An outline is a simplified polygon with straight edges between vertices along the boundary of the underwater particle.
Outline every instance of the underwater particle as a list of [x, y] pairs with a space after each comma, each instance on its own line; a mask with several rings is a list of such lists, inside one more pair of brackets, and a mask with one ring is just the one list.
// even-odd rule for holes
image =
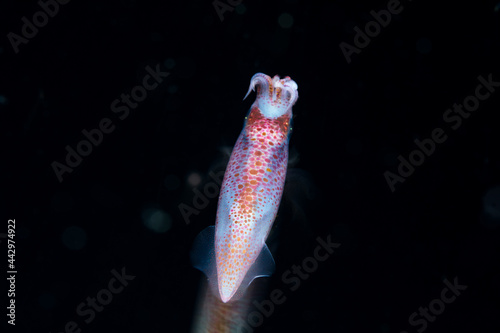
[[199, 173], [194, 172], [190, 174], [187, 179], [188, 183], [192, 186], [196, 186], [200, 184], [201, 182], [201, 177]]
[[494, 10], [495, 12], [499, 12], [500, 10], [500, 2], [495, 5]]
[[485, 213], [493, 218], [498, 219], [500, 219], [500, 187], [498, 186], [494, 187], [487, 192], [483, 198], [483, 206]]
[[86, 233], [82, 228], [75, 226], [70, 226], [63, 231], [62, 236], [62, 242], [68, 249], [73, 250], [80, 250], [85, 247], [87, 241], [87, 237]]
[[173, 69], [175, 67], [176, 63], [174, 59], [170, 58], [169, 58], [164, 61], [164, 66], [168, 69]]
[[93, 183], [90, 188], [90, 194], [98, 203], [104, 207], [112, 208], [116, 208], [122, 206], [123, 202], [120, 196], [112, 191], [111, 189], [104, 185], [99, 183]]
[[0, 95], [0, 105], [6, 105], [8, 100], [7, 99], [4, 95]]
[[164, 40], [163, 36], [160, 33], [156, 32], [151, 32], [150, 35], [150, 40], [154, 42], [160, 42]]
[[165, 106], [167, 109], [172, 111], [175, 110], [179, 109], [182, 104], [182, 102], [180, 98], [174, 94], [170, 94], [172, 95], [167, 95], [165, 102]]
[[294, 19], [293, 18], [290, 14], [286, 13], [284, 13], [280, 15], [278, 19], [278, 22], [281, 27], [286, 29], [291, 27], [293, 24]]
[[487, 191], [483, 198], [483, 206], [482, 223], [487, 226], [496, 227], [500, 226], [500, 185], [492, 188]]
[[383, 162], [385, 166], [391, 167], [396, 165], [397, 157], [398, 156], [396, 153], [392, 152], [388, 151], [390, 152], [386, 152], [383, 157]]
[[47, 310], [49, 310], [53, 308], [55, 306], [56, 300], [53, 294], [49, 292], [43, 291], [39, 296], [38, 301], [41, 307]]
[[237, 13], [241, 15], [245, 13], [247, 9], [244, 5], [245, 4], [241, 4], [237, 6], [236, 5], [235, 9]]
[[168, 93], [173, 94], [177, 92], [178, 90], [178, 86], [174, 84], [170, 84], [167, 88]]
[[175, 190], [179, 187], [180, 183], [180, 181], [179, 177], [173, 174], [169, 174], [171, 175], [167, 175], [164, 180], [164, 184], [168, 191], [169, 190]]
[[21, 227], [17, 228], [16, 237], [20, 237], [21, 239], [25, 239], [29, 238], [30, 234], [30, 230], [24, 226], [19, 226]]
[[68, 212], [72, 209], [74, 205], [74, 201], [72, 196], [71, 193], [64, 191], [60, 191], [56, 193], [55, 193], [51, 199], [51, 205], [55, 212], [59, 213], [63, 213]]
[[180, 78], [187, 79], [191, 78], [195, 75], [197, 66], [195, 60], [194, 62], [193, 58], [187, 57], [183, 57], [185, 58], [179, 58], [177, 63], [176, 70], [176, 75], [180, 77]]
[[169, 230], [172, 224], [172, 220], [169, 214], [160, 209], [156, 208], [148, 208], [143, 211], [142, 216], [143, 222], [146, 227], [152, 231], [158, 233], [163, 233]]
[[206, 15], [203, 20], [204, 25], [208, 26], [212, 26], [213, 22], [213, 19], [211, 15]]
[[353, 155], [360, 155], [363, 149], [363, 145], [360, 139], [354, 138], [352, 139], [350, 139], [346, 144], [346, 149], [349, 153]]
[[423, 38], [418, 39], [416, 43], [416, 48], [419, 53], [424, 54], [428, 54], [431, 52], [432, 48], [432, 42], [427, 38], [423, 37]]

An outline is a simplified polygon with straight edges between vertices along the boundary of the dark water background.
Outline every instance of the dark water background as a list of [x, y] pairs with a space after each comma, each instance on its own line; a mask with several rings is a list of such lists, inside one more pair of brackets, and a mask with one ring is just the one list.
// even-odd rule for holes
[[[496, 1], [402, 1], [397, 14], [348, 63], [339, 45], [343, 42], [354, 45], [355, 27], [363, 29], [373, 18], [370, 12], [386, 9], [388, 1], [243, 1], [233, 10], [222, 13], [222, 21], [211, 1], [122, 1], [90, 2], [73, 0], [59, 8], [41, 27], [14, 50], [11, 32], [22, 37], [23, 17], [31, 22], [42, 7], [36, 1], [2, 1], [0, 5], [0, 119], [2, 139], [0, 233], [7, 233], [7, 219], [16, 219], [16, 327], [6, 324], [7, 284], [2, 284], [2, 332], [62, 332], [71, 320], [84, 332], [188, 332], [191, 326], [201, 274], [189, 265], [189, 250], [196, 233], [215, 222], [217, 199], [200, 200], [194, 190], [218, 189], [209, 173], [223, 170], [230, 150], [242, 128], [243, 119], [255, 95], [242, 102], [252, 76], [257, 72], [290, 77], [298, 83], [300, 96], [294, 108], [293, 131], [290, 142], [291, 162], [281, 208], [268, 243], [277, 262], [276, 273], [268, 282], [269, 290], [280, 289], [287, 299], [255, 330], [259, 332], [426, 332], [499, 332], [500, 190], [499, 86], [465, 119], [446, 122], [442, 117], [450, 107], [475, 94], [479, 75], [500, 83], [500, 13]], [[398, 173], [399, 155], [407, 159], [417, 147], [414, 140], [425, 140], [439, 127], [447, 138], [392, 192], [383, 173]], [[313, 254], [320, 236], [342, 244], [293, 291], [281, 275]], [[59, 180], [52, 166], [54, 161], [65, 164], [67, 145], [73, 149], [104, 119], [104, 128], [113, 127], [81, 162]], [[170, 73], [137, 106], [114, 113], [111, 104], [124, 93], [139, 92], [149, 68]], [[445, 280], [453, 281], [468, 288], [442, 310], [439, 306]], [[433, 322], [411, 326], [409, 316], [430, 304], [440, 313]], [[79, 315], [75, 309], [97, 295], [108, 302], [100, 311]], [[107, 292], [114, 271], [133, 276], [118, 293]], [[1, 277], [7, 275], [7, 238], [0, 238]], [[186, 220], [179, 207], [194, 209], [195, 200], [199, 208]]]

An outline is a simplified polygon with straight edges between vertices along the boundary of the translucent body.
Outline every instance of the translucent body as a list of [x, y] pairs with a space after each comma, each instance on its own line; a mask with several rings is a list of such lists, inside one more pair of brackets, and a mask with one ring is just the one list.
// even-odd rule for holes
[[[296, 84], [288, 77], [281, 80], [276, 75], [272, 80], [269, 76], [258, 73], [252, 78], [249, 92], [257, 85], [257, 97], [246, 118], [244, 127], [234, 147], [225, 173], [218, 204], [212, 263], [215, 258], [215, 267], [211, 269], [206, 267], [204, 271], [216, 286], [222, 302], [227, 302], [236, 295], [243, 293], [250, 282], [256, 277], [271, 275], [274, 263], [264, 244], [276, 216], [284, 187], [288, 158], [288, 145], [292, 107], [298, 97]], [[259, 256], [264, 247], [267, 251], [266, 255]]]

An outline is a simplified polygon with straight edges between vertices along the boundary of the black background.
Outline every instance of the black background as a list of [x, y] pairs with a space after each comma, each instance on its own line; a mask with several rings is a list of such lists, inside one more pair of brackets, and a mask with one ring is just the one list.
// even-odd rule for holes
[[[362, 28], [373, 19], [369, 13], [387, 8], [387, 1], [306, 1], [244, 2], [221, 21], [211, 1], [107, 1], [103, 3], [71, 0], [15, 54], [7, 33], [21, 34], [23, 15], [30, 19], [41, 7], [35, 2], [1, 1], [0, 84], [2, 221], [0, 232], [7, 233], [7, 219], [16, 218], [16, 327], [9, 326], [2, 312], [2, 331], [61, 332], [68, 321], [78, 321], [83, 332], [189, 332], [192, 322], [201, 274], [189, 265], [189, 250], [196, 233], [215, 222], [216, 198], [186, 222], [179, 210], [179, 204], [193, 205], [194, 192], [188, 176], [200, 176], [199, 190], [212, 181], [208, 172], [223, 169], [255, 95], [242, 102], [251, 78], [257, 72], [290, 77], [298, 83], [300, 96], [295, 107], [290, 147], [291, 159], [282, 205], [268, 242], [276, 261], [276, 273], [269, 281], [269, 287], [287, 291], [287, 299], [258, 330], [264, 332], [417, 332], [407, 321], [411, 314], [440, 296], [446, 278], [469, 286], [425, 331], [430, 332], [499, 332], [499, 197], [500, 151], [498, 125], [499, 91], [494, 93], [455, 131], [442, 118], [446, 110], [474, 93], [480, 75], [500, 82], [500, 14], [495, 1], [402, 1], [403, 10], [348, 63], [338, 45], [342, 42], [353, 44], [355, 26]], [[64, 162], [67, 144], [74, 148], [83, 137], [81, 130], [96, 128], [102, 118], [111, 118], [116, 129], [59, 183], [50, 163]], [[384, 171], [397, 172], [399, 154], [406, 158], [416, 148], [414, 140], [428, 138], [434, 128], [443, 128], [449, 137], [392, 193], [384, 177]], [[112, 269], [122, 270], [137, 277], [88, 325], [75, 312], [77, 305], [107, 286]], [[281, 274], [313, 253], [318, 235], [342, 244], [294, 293], [281, 279]], [[171, 73], [124, 121], [111, 111], [110, 103], [142, 82], [148, 65]], [[144, 224], [152, 210], [162, 215], [168, 230], [156, 233]], [[7, 271], [6, 241], [1, 244], [2, 271]], [[294, 18], [290, 28], [279, 25], [284, 12]], [[2, 310], [7, 306], [7, 285], [2, 285]]]

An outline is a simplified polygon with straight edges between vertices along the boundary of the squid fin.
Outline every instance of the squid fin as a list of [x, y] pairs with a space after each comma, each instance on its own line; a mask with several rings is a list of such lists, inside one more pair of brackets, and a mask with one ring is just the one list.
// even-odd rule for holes
[[[191, 262], [194, 267], [205, 274], [212, 292], [220, 299], [220, 294], [218, 286], [215, 249], [215, 226], [210, 226], [202, 230], [196, 237], [190, 255]], [[267, 277], [272, 275], [275, 270], [275, 262], [265, 242], [259, 255], [247, 272], [237, 291], [230, 300], [236, 300], [242, 297], [254, 279], [261, 277]]]

